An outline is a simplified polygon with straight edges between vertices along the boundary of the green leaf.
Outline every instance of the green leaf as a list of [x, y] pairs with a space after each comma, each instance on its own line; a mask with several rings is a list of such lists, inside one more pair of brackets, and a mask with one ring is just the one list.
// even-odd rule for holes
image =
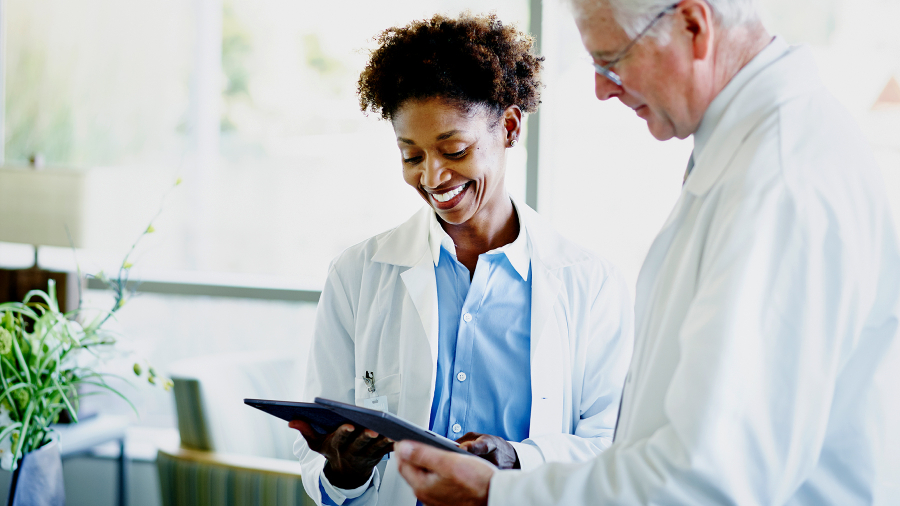
[[14, 462], [11, 470], [15, 470], [21, 457], [23, 448], [29, 435], [28, 432], [34, 408], [34, 403], [30, 403], [24, 417], [22, 424], [22, 429], [13, 451], [13, 458]]
[[107, 390], [111, 392], [119, 397], [129, 404], [129, 405], [137, 416], [140, 416], [136, 408], [132, 402], [126, 397], [115, 389], [104, 383], [98, 382], [84, 381], [80, 381], [79, 384], [93, 385]]
[[22, 426], [21, 422], [16, 422], [3, 428], [0, 432], [0, 442], [2, 442], [5, 438], [10, 436], [11, 433]]
[[25, 382], [31, 383], [31, 377], [27, 362], [26, 362], [21, 349], [18, 342], [18, 339], [13, 339], [13, 348], [15, 356], [18, 361], [20, 365], [21, 370], [24, 374]]
[[78, 422], [77, 414], [76, 411], [71, 404], [67, 396], [63, 391], [58, 381], [54, 377], [53, 381], [57, 389], [62, 396], [62, 399], [65, 404], [68, 411], [74, 422]]

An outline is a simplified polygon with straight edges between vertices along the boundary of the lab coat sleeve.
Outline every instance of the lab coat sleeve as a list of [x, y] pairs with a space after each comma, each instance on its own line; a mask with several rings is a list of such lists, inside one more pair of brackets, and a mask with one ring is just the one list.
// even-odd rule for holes
[[680, 328], [660, 330], [680, 342], [680, 356], [672, 357], [674, 372], [664, 398], [665, 418], [654, 432], [618, 441], [590, 463], [579, 464], [551, 464], [527, 473], [497, 472], [490, 483], [490, 506], [629, 504], [784, 504], [814, 468], [820, 455], [837, 378], [854, 343], [847, 336], [859, 335], [860, 311], [859, 261], [867, 258], [851, 251], [867, 248], [844, 239], [835, 226], [834, 208], [814, 195], [797, 199], [783, 182], [775, 180], [762, 190], [726, 193], [706, 234], [696, 289]]
[[[352, 281], [360, 276], [362, 261], [353, 257], [353, 250], [344, 253], [332, 264], [318, 304], [314, 332], [308, 359], [306, 379], [304, 387], [304, 399], [311, 400], [318, 396], [353, 404], [355, 400], [354, 387], [354, 328], [356, 301], [359, 282]], [[301, 462], [302, 480], [307, 494], [319, 505], [324, 504], [320, 486], [326, 460], [322, 455], [310, 449], [302, 436], [298, 436], [294, 446], [294, 452]], [[373, 505], [377, 503], [377, 491], [372, 490], [351, 501], [354, 506]], [[373, 485], [378, 481], [373, 480], [369, 483]]]
[[593, 296], [588, 323], [583, 335], [576, 338], [585, 340], [584, 354], [576, 353], [576, 363], [573, 376], [574, 391], [580, 394], [575, 406], [573, 416], [573, 433], [548, 434], [531, 438], [523, 442], [536, 448], [540, 452], [528, 451], [519, 452], [522, 469], [527, 471], [545, 462], [571, 462], [588, 460], [604, 451], [612, 444], [621, 393], [633, 349], [633, 308], [627, 285], [620, 271], [610, 264], [604, 264], [604, 276]]

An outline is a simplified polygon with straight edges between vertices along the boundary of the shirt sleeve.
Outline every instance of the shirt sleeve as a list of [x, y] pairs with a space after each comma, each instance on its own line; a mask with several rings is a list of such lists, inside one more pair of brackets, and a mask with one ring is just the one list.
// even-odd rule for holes
[[550, 464], [530, 473], [497, 472], [490, 483], [490, 506], [620, 504], [784, 504], [811, 473], [821, 455], [837, 380], [857, 343], [851, 341], [866, 312], [860, 305], [862, 262], [848, 261], [847, 246], [857, 251], [867, 247], [846, 240], [833, 227], [826, 206], [816, 215], [812, 201], [800, 206], [777, 187], [734, 209], [720, 208], [708, 230], [694, 292], [676, 329], [659, 329], [665, 339], [678, 339], [677, 354], [662, 363], [672, 363], [671, 380], [657, 402], [662, 402], [664, 416], [652, 433], [629, 435], [587, 464]]
[[[314, 332], [308, 359], [307, 372], [304, 387], [304, 398], [311, 399], [318, 396], [354, 404], [354, 346], [352, 336], [354, 325], [354, 310], [352, 288], [342, 278], [342, 259], [346, 264], [346, 259], [339, 258], [329, 267], [329, 273], [318, 304]], [[301, 463], [303, 484], [308, 495], [318, 504], [328, 496], [323, 494], [320, 479], [324, 479], [325, 457], [308, 447], [304, 438], [300, 436], [295, 442], [294, 451]]]
[[336, 487], [330, 483], [324, 473], [321, 474], [320, 481], [320, 492], [322, 495], [322, 504], [325, 506], [355, 506], [368, 503], [369, 497], [363, 497], [364, 495], [369, 496], [374, 495], [367, 492], [371, 489], [377, 490], [380, 479], [378, 469], [375, 468], [367, 481], [362, 485], [356, 488], [348, 490]]

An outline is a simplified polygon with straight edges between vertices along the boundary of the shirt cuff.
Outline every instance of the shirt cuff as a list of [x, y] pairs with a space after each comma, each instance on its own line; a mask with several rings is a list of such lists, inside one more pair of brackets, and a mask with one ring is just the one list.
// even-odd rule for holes
[[336, 487], [329, 482], [323, 471], [320, 476], [320, 483], [322, 488], [332, 501], [339, 506], [343, 504], [345, 501], [355, 499], [361, 496], [367, 491], [369, 487], [373, 485], [377, 487], [380, 480], [378, 476], [378, 470], [375, 468], [367, 481], [362, 485], [353, 489], [343, 489]]
[[529, 471], [538, 467], [544, 463], [545, 461], [543, 454], [537, 446], [531, 443], [524, 442], [520, 443], [514, 442], [510, 442], [516, 452], [520, 465], [521, 471]]

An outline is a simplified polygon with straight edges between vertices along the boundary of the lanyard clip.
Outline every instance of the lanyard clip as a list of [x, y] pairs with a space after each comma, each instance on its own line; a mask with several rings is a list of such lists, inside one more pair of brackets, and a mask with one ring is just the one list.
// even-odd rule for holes
[[374, 372], [365, 371], [364, 381], [367, 386], [369, 393], [375, 393], [375, 385]]

